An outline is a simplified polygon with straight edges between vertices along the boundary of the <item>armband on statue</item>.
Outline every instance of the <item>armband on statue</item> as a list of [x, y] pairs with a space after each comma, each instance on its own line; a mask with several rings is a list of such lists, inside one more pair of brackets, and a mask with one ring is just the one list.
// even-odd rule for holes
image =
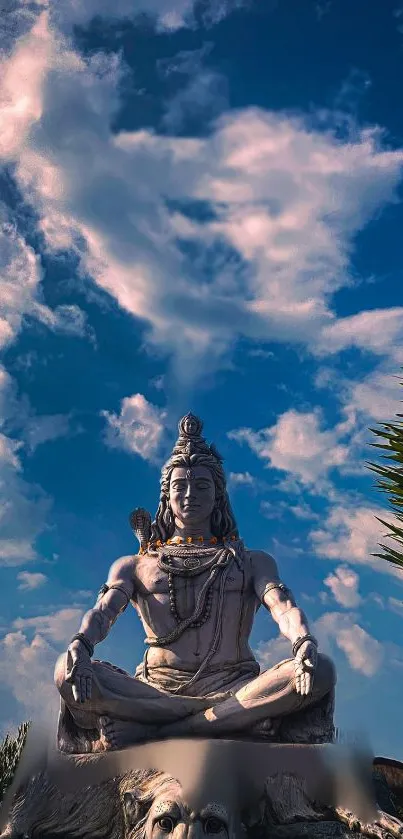
[[121, 613], [126, 609], [128, 604], [130, 601], [130, 596], [127, 592], [124, 587], [118, 584], [113, 584], [109, 585], [105, 583], [101, 587], [98, 593], [97, 600], [96, 602], [99, 603], [108, 591], [117, 590], [124, 594], [126, 598], [126, 603], [121, 607], [120, 612]]
[[285, 584], [281, 582], [271, 582], [266, 586], [262, 595], [262, 601], [266, 594], [275, 589], [279, 590], [283, 593], [285, 597], [289, 597], [293, 601], [293, 597], [291, 592]]
[[299, 650], [304, 643], [308, 642], [312, 644], [317, 648], [318, 644], [317, 639], [308, 632], [306, 635], [298, 637], [294, 643], [292, 649], [294, 657], [296, 656]]
[[97, 598], [97, 602], [109, 591], [109, 587], [106, 583], [102, 585], [98, 593]]
[[76, 641], [78, 641], [84, 646], [88, 653], [91, 659], [94, 653], [94, 646], [92, 643], [83, 633], [79, 632], [71, 638], [71, 644]]

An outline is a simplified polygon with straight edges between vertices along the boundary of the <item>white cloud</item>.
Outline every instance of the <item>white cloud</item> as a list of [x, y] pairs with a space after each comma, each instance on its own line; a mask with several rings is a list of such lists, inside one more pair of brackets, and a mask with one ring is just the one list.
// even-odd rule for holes
[[391, 596], [388, 599], [388, 604], [389, 608], [397, 614], [401, 616], [403, 616], [403, 600], [400, 600]]
[[[27, 398], [18, 396], [15, 382], [4, 368], [0, 366], [0, 566], [17, 566], [38, 559], [35, 543], [37, 536], [43, 531], [51, 504], [51, 500], [40, 487], [30, 483], [24, 478], [23, 457], [27, 452], [33, 452], [37, 446], [68, 433], [70, 418], [61, 415], [47, 416], [35, 416]], [[11, 429], [13, 434], [18, 434], [19, 440], [11, 436]], [[8, 430], [8, 434], [3, 433], [2, 428]]]
[[282, 502], [285, 508], [290, 512], [297, 518], [301, 520], [314, 520], [319, 518], [318, 514], [314, 512], [310, 506], [302, 499], [299, 503], [295, 504], [289, 504]]
[[348, 615], [344, 615], [337, 613], [326, 613], [315, 623], [315, 632], [320, 640], [326, 643], [330, 639], [334, 641], [339, 649], [345, 654], [351, 668], [368, 677], [374, 676], [381, 666], [384, 658], [384, 651], [382, 645]]
[[128, 452], [136, 454], [149, 461], [155, 461], [159, 454], [164, 435], [166, 412], [147, 401], [143, 395], [138, 393], [122, 400], [120, 413], [116, 414], [106, 411], [101, 412], [107, 422], [107, 428], [105, 434], [105, 441], [111, 447], [120, 448]]
[[[17, 158], [27, 138], [32, 124], [41, 118], [43, 106], [43, 85], [49, 64], [52, 59], [53, 42], [49, 35], [47, 14], [43, 14], [33, 21], [33, 27], [19, 39], [11, 56], [2, 58], [1, 102], [0, 158], [6, 161], [11, 161]], [[13, 17], [14, 22], [18, 22], [17, 12]], [[24, 12], [20, 4], [19, 15]]]
[[23, 426], [29, 414], [29, 407], [27, 401], [18, 400], [14, 381], [4, 369], [0, 366], [0, 566], [18, 566], [38, 558], [34, 545], [37, 536], [43, 529], [51, 501], [39, 487], [30, 484], [24, 479], [21, 458], [24, 442], [12, 438], [1, 431], [6, 423], [17, 422]]
[[0, 565], [11, 567], [20, 565], [29, 561], [33, 561], [37, 559], [37, 554], [32, 544], [31, 540], [14, 538], [12, 539], [0, 539]]
[[370, 555], [379, 552], [379, 543], [385, 540], [385, 527], [377, 521], [376, 515], [387, 521], [390, 517], [386, 511], [380, 508], [367, 506], [361, 503], [350, 506], [336, 505], [331, 508], [322, 527], [312, 530], [310, 536], [314, 551], [319, 557], [352, 564], [363, 564], [373, 568], [374, 570], [398, 576], [403, 573], [386, 561]]
[[252, 475], [248, 472], [238, 473], [230, 472], [228, 479], [228, 483], [234, 486], [253, 486], [255, 481]]
[[[357, 623], [351, 615], [336, 612], [324, 614], [312, 625], [312, 630], [318, 639], [321, 651], [332, 653], [332, 646], [336, 645], [346, 656], [349, 666], [354, 670], [368, 677], [374, 676], [381, 667], [384, 656], [384, 651], [382, 645]], [[279, 636], [267, 642], [261, 642], [256, 649], [255, 653], [262, 668], [266, 669], [273, 666], [282, 660], [291, 657], [290, 642], [281, 636]]]
[[271, 501], [267, 501], [263, 500], [260, 504], [260, 512], [263, 516], [269, 520], [273, 520], [281, 518], [283, 514], [280, 505], [276, 503]]
[[7, 689], [20, 706], [19, 717], [15, 722], [19, 723], [24, 719], [41, 720], [51, 725], [55, 725], [59, 702], [58, 694], [53, 682], [53, 672], [57, 657], [62, 650], [66, 648], [72, 636], [76, 632], [83, 612], [76, 608], [61, 610], [52, 614], [26, 619], [18, 618], [14, 621], [12, 631], [7, 633], [0, 641], [0, 679], [3, 689]]
[[403, 307], [398, 307], [359, 312], [355, 315], [339, 319], [337, 322], [324, 327], [316, 349], [324, 353], [335, 352], [348, 347], [356, 347], [373, 352], [378, 355], [396, 356], [397, 363], [403, 338]]
[[[95, 15], [110, 20], [126, 19], [134, 21], [138, 15], [146, 13], [156, 22], [157, 28], [161, 31], [174, 31], [186, 27], [193, 27], [197, 24], [194, 12], [198, 0], [117, 0], [113, 3], [108, 0], [59, 0], [49, 2], [52, 13], [52, 21], [57, 23], [63, 30], [68, 30], [74, 25], [87, 25]], [[216, 23], [237, 8], [243, 5], [243, 0], [210, 0], [205, 4], [204, 17], [209, 23]]]
[[[396, 375], [396, 367], [388, 365], [387, 369], [379, 367], [361, 380], [345, 384], [346, 392], [345, 402], [347, 411], [355, 411], [365, 417], [365, 425], [367, 426], [369, 418], [378, 422], [392, 422], [397, 413], [402, 411], [401, 401], [403, 396], [402, 388], [400, 384], [401, 378]], [[400, 348], [401, 344], [396, 345], [396, 349]]]
[[360, 604], [361, 598], [358, 590], [359, 580], [358, 574], [353, 570], [346, 566], [340, 566], [335, 569], [334, 573], [330, 574], [325, 578], [324, 583], [331, 591], [335, 600], [341, 605], [347, 608], [352, 608]]
[[41, 273], [38, 258], [32, 249], [25, 242], [8, 221], [4, 210], [0, 205], [0, 265], [1, 269], [0, 292], [2, 301], [0, 323], [0, 348], [3, 348], [11, 342], [20, 330], [23, 316], [32, 312], [36, 305]]
[[93, 341], [93, 333], [87, 324], [87, 314], [76, 305], [60, 305], [51, 311], [47, 306], [37, 305], [35, 308], [34, 314], [40, 318], [42, 322], [55, 332], [61, 332], [71, 336], [83, 337], [87, 335]]
[[50, 505], [50, 500], [40, 488], [28, 484], [24, 479], [21, 473], [21, 465], [17, 453], [20, 447], [19, 443], [0, 434], [0, 566], [17, 566], [38, 559], [34, 545], [37, 535], [42, 531]]
[[55, 643], [59, 644], [63, 643], [67, 645], [76, 631], [81, 619], [83, 613], [81, 609], [71, 607], [63, 609], [51, 614], [29, 618], [18, 618], [13, 621], [13, 628], [25, 632], [32, 629], [36, 635], [39, 634], [49, 638]]
[[283, 660], [292, 657], [292, 654], [290, 642], [285, 638], [280, 635], [268, 641], [261, 641], [258, 645], [254, 652], [263, 671], [274, 666]]
[[163, 122], [167, 130], [176, 134], [181, 129], [186, 118], [203, 120], [206, 125], [217, 115], [228, 108], [227, 84], [225, 78], [220, 74], [205, 67], [205, 56], [211, 52], [212, 44], [207, 42], [201, 49], [181, 51], [172, 59], [159, 61], [159, 67], [164, 76], [176, 75], [187, 80], [169, 101], [164, 115]]
[[324, 477], [331, 468], [340, 466], [348, 459], [348, 446], [341, 443], [339, 439], [349, 431], [349, 424], [342, 423], [332, 430], [322, 430], [319, 412], [301, 412], [291, 409], [280, 416], [274, 426], [257, 431], [247, 428], [231, 431], [228, 436], [240, 443], [244, 442], [270, 467], [290, 473], [304, 484], [309, 485]]
[[[239, 335], [257, 341], [289, 341], [317, 348], [322, 331], [337, 324], [330, 306], [331, 294], [349, 282], [349, 259], [354, 236], [386, 202], [393, 200], [401, 177], [403, 152], [383, 150], [381, 133], [366, 129], [343, 141], [299, 118], [252, 108], [222, 116], [205, 139], [159, 136], [148, 130], [116, 135], [108, 127], [118, 105], [122, 68], [116, 56], [94, 56], [86, 61], [67, 46], [54, 29], [55, 7], [52, 11], [53, 30], [48, 26], [45, 12], [37, 23], [35, 37], [44, 42], [29, 85], [25, 87], [12, 64], [14, 109], [24, 111], [23, 125], [16, 120], [12, 138], [4, 142], [9, 159], [18, 159], [16, 178], [26, 198], [34, 204], [50, 249], [70, 246], [80, 258], [82, 274], [88, 274], [126, 310], [149, 326], [148, 341], [174, 355], [182, 380], [200, 375], [204, 368], [224, 363]], [[170, 207], [168, 201], [204, 201], [211, 207], [213, 219], [202, 223]], [[94, 5], [58, 3], [56, 15], [90, 19]], [[384, 353], [383, 338], [374, 339], [372, 330], [363, 326], [364, 312], [356, 328], [365, 343]], [[188, 267], [177, 238], [192, 240], [199, 257]], [[17, 45], [19, 67], [34, 48], [27, 35]], [[327, 342], [331, 352], [345, 344], [336, 328]], [[127, 14], [124, 0], [113, 9], [116, 16]], [[176, 4], [172, 11], [183, 20], [187, 10]], [[168, 6], [159, 3], [155, 10], [162, 18]], [[211, 259], [219, 244], [220, 252], [211, 271]], [[374, 329], [385, 332], [383, 320]], [[97, 3], [97, 14], [106, 10]]]
[[0, 204], [0, 291], [1, 299], [0, 330], [0, 349], [3, 349], [13, 341], [21, 330], [26, 316], [35, 318], [53, 330], [79, 336], [92, 335], [86, 324], [86, 314], [77, 306], [61, 305], [52, 310], [43, 303], [41, 288], [42, 270], [38, 256], [9, 221], [5, 208]]
[[[393, 358], [393, 339], [390, 348], [390, 357], [382, 360], [368, 374], [349, 378], [335, 369], [328, 367], [321, 367], [315, 377], [315, 384], [318, 389], [326, 389], [333, 394], [337, 394], [341, 409], [347, 418], [346, 422], [351, 426], [348, 443], [349, 449], [348, 458], [339, 470], [341, 475], [369, 475], [367, 464], [369, 460], [379, 462], [379, 453], [370, 445], [378, 441], [371, 430], [379, 423], [393, 421], [402, 408], [402, 397], [401, 378], [398, 374], [398, 365]], [[399, 345], [394, 349], [399, 350]]]
[[23, 435], [28, 448], [31, 453], [35, 451], [37, 447], [45, 443], [68, 435], [70, 431], [70, 417], [66, 415], [55, 415], [33, 416], [29, 418], [24, 427]]
[[[2, 685], [19, 704], [18, 719], [12, 721], [18, 725], [24, 720], [39, 720], [51, 725], [56, 723], [56, 717], [58, 709], [58, 695], [53, 683], [53, 672], [58, 653], [48, 640], [40, 635], [35, 635], [30, 642], [22, 631], [16, 631], [7, 633], [0, 641], [0, 677]], [[7, 707], [7, 699], [3, 704]]]
[[42, 573], [38, 572], [30, 572], [24, 571], [17, 574], [17, 579], [20, 581], [19, 590], [25, 591], [34, 590], [42, 586], [46, 583], [48, 579], [46, 575]]

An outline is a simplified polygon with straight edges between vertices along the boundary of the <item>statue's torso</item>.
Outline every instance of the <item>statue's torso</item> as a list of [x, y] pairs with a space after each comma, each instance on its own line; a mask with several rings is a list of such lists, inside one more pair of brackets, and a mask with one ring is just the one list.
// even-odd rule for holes
[[[249, 556], [245, 551], [243, 561], [233, 561], [226, 577], [221, 619], [222, 635], [211, 665], [215, 667], [253, 660], [254, 656], [248, 642], [259, 601], [254, 591]], [[134, 593], [132, 601], [139, 614], [147, 637], [151, 639], [168, 635], [178, 624], [171, 610], [168, 574], [159, 567], [158, 557], [154, 554], [145, 554], [135, 558], [133, 565], [134, 575]], [[217, 628], [219, 606], [221, 573], [212, 585], [211, 611], [208, 618], [201, 626], [189, 628], [177, 639], [164, 646], [150, 646], [147, 660], [149, 667], [161, 667], [166, 666], [189, 671], [196, 671], [212, 646]], [[182, 620], [193, 614], [199, 592], [209, 574], [209, 570], [195, 576], [184, 577], [175, 575], [174, 582], [177, 612]]]

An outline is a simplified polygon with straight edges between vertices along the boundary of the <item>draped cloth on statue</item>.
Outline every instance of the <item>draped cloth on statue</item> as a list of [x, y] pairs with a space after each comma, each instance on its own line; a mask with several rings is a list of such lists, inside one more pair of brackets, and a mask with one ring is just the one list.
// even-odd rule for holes
[[[272, 668], [272, 701], [283, 704], [288, 700], [289, 714], [277, 722], [276, 736], [268, 735], [260, 725], [263, 715], [258, 713], [254, 721], [253, 700], [248, 702], [249, 685], [257, 684], [259, 666], [255, 660], [219, 668], [209, 668], [190, 689], [191, 696], [172, 692], [189, 679], [189, 671], [167, 668], [151, 668], [145, 680], [142, 666], [138, 667], [134, 677], [123, 670], [107, 662], [93, 660], [93, 696], [83, 706], [73, 700], [71, 686], [65, 682], [66, 657], [61, 655], [56, 668], [56, 677], [61, 695], [58, 731], [58, 746], [63, 752], [82, 753], [102, 749], [99, 732], [99, 718], [104, 714], [123, 720], [134, 720], [148, 729], [147, 739], [151, 739], [149, 729], [155, 725], [155, 740], [161, 726], [178, 722], [213, 707], [217, 709], [223, 703], [234, 702], [236, 714], [238, 702], [234, 695], [239, 691], [245, 691], [247, 708], [251, 718], [249, 730], [240, 725], [243, 736], [263, 737], [281, 742], [330, 742], [334, 734], [333, 721], [334, 691], [325, 692], [323, 680], [319, 677], [308, 707], [304, 698], [289, 691], [290, 677], [294, 663], [291, 658]], [[236, 723], [230, 736], [237, 736]]]

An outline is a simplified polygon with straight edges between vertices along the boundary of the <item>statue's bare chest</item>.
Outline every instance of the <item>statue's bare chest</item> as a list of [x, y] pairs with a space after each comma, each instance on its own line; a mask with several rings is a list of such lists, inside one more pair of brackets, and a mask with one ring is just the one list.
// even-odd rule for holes
[[[195, 559], [190, 556], [188, 562], [183, 567], [183, 573], [175, 573], [170, 575], [166, 567], [161, 567], [158, 556], [146, 554], [137, 558], [135, 572], [135, 589], [140, 600], [155, 598], [159, 600], [169, 597], [173, 583], [178, 596], [185, 595], [187, 599], [192, 593], [196, 596], [211, 574], [211, 566], [208, 561]], [[225, 576], [225, 591], [246, 595], [249, 583], [245, 569], [240, 563], [233, 561]], [[221, 572], [214, 577], [213, 588], [218, 590], [221, 578]], [[173, 563], [176, 570], [180, 565], [180, 560]]]
[[[214, 562], [207, 562], [205, 566], [192, 568], [192, 563], [188, 563], [188, 570], [193, 573], [171, 573], [160, 561], [158, 556], [145, 554], [137, 558], [135, 570], [134, 603], [148, 637], [163, 637], [170, 634], [181, 621], [196, 615], [194, 625], [188, 628], [174, 646], [181, 649], [180, 655], [189, 661], [193, 654], [197, 657], [211, 648], [219, 620], [221, 626], [226, 628], [226, 645], [221, 651], [226, 661], [251, 656], [250, 650], [246, 647], [256, 609], [256, 598], [247, 564], [235, 559], [214, 573]], [[190, 650], [189, 643], [196, 646]]]

